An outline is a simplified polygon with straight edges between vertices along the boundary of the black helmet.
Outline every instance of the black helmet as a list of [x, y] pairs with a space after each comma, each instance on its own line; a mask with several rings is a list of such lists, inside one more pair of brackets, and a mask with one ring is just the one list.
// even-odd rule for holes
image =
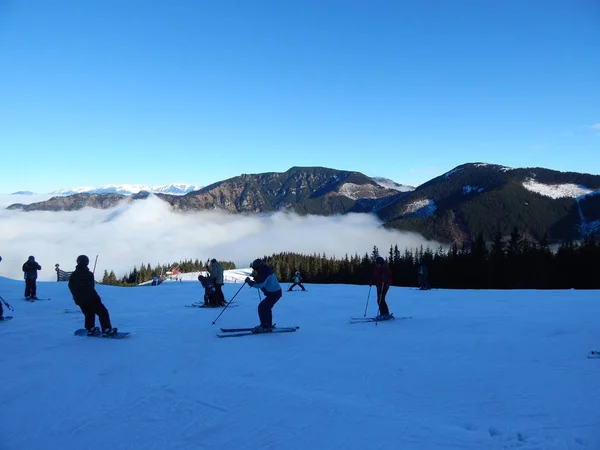
[[33, 256], [29, 256], [28, 259], [28, 261], [34, 261], [35, 259], [35, 257]]
[[264, 264], [264, 262], [260, 259], [255, 259], [251, 264], [251, 268], [255, 270], [259, 270]]
[[385, 261], [384, 260], [381, 256], [380, 256], [376, 258], [375, 263], [378, 265], [383, 265]]
[[85, 265], [85, 266], [89, 265], [89, 258], [85, 255], [82, 255], [78, 256], [76, 261], [77, 263], [77, 265]]

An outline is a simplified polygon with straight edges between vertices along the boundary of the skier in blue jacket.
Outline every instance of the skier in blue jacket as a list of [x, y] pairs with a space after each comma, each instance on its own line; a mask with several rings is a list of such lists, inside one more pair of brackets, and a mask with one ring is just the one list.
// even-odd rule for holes
[[258, 313], [260, 320], [260, 325], [254, 328], [253, 332], [258, 333], [271, 332], [273, 327], [272, 322], [272, 308], [282, 296], [282, 290], [278, 280], [272, 269], [260, 259], [255, 259], [251, 265], [256, 274], [253, 281], [249, 276], [244, 280], [249, 286], [259, 289], [265, 294], [265, 298], [258, 304]]

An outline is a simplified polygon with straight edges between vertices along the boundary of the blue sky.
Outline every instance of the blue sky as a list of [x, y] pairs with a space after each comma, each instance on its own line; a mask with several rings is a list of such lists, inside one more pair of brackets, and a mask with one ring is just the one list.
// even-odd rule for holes
[[324, 166], [390, 178], [401, 183], [417, 185], [462, 163], [480, 161], [514, 166], [536, 166], [600, 174], [600, 6], [594, 0], [352, 1], [342, 0], [188, 1], [153, 2], [134, 0], [46, 1], [0, 0], [0, 150], [2, 165], [0, 193], [28, 190], [42, 193], [60, 188], [124, 183], [161, 184], [176, 182], [204, 185], [244, 173], [284, 171], [293, 166]]

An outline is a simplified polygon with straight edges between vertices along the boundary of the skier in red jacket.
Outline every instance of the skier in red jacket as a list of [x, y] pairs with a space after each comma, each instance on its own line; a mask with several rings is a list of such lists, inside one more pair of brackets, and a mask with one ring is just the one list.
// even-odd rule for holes
[[390, 268], [382, 257], [377, 257], [375, 261], [376, 266], [374, 270], [370, 286], [375, 285], [377, 290], [377, 301], [379, 308], [379, 315], [377, 316], [377, 320], [387, 320], [391, 318], [385, 298], [392, 280], [392, 274]]

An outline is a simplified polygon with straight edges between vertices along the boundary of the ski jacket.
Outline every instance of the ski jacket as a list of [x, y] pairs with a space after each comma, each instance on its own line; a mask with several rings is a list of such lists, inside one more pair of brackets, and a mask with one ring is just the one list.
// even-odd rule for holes
[[68, 286], [71, 293], [76, 304], [83, 304], [94, 301], [101, 301], [100, 297], [95, 289], [95, 283], [94, 276], [87, 266], [83, 265], [82, 266], [78, 265], [73, 273], [72, 272], [69, 278]]
[[392, 274], [390, 269], [388, 265], [384, 263], [384, 265], [380, 266], [376, 266], [376, 267], [373, 273], [372, 282], [375, 286], [380, 287], [383, 285], [384, 288], [389, 287], [392, 281]]
[[222, 285], [223, 283], [223, 269], [220, 263], [218, 262], [214, 262], [216, 263], [212, 263], [208, 269], [208, 273], [210, 277], [214, 280], [215, 284], [219, 284]]
[[262, 290], [264, 294], [275, 292], [281, 289], [279, 282], [276, 276], [272, 270], [269, 266], [265, 264], [259, 271], [254, 279], [254, 283], [252, 287]]
[[37, 270], [41, 270], [41, 266], [35, 261], [29, 261], [29, 260], [23, 264], [22, 269], [24, 273], [24, 278], [28, 280], [36, 280], [37, 278]]
[[299, 275], [294, 275], [292, 279], [294, 283], [300, 283], [302, 281], [302, 277]]
[[205, 294], [210, 295], [212, 295], [216, 290], [215, 286], [213, 282], [210, 278], [205, 278], [201, 280], [200, 281], [205, 290]]

